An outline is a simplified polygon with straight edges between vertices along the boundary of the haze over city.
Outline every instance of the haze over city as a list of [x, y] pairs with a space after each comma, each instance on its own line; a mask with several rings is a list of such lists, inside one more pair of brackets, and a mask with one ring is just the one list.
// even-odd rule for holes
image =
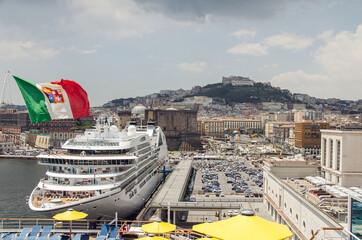
[[[168, 1], [156, 0], [151, 3], [143, 0], [103, 1], [88, 1], [2, 0], [0, 4], [0, 77], [2, 83], [4, 70], [10, 70], [12, 74], [36, 83], [67, 79], [73, 80], [81, 84], [87, 92], [92, 106], [98, 106], [116, 98], [141, 96], [165, 89], [189, 89], [193, 86], [221, 82], [222, 76], [237, 75], [244, 76], [260, 82], [270, 81], [272, 85], [321, 98], [361, 99], [362, 25], [360, 14], [362, 1], [330, 1], [325, 0], [289, 1], [284, 0], [206, 1]], [[14, 104], [25, 104], [13, 79], [9, 77], [11, 91], [6, 91]]]

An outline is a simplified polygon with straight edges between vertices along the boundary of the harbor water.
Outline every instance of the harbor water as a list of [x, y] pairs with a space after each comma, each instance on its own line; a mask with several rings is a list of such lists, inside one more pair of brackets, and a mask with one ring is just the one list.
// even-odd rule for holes
[[31, 192], [37, 184], [41, 178], [45, 178], [46, 167], [39, 165], [37, 160], [17, 159], [0, 158], [0, 218], [50, 218], [42, 214], [31, 211], [28, 206], [25, 197], [30, 196]]

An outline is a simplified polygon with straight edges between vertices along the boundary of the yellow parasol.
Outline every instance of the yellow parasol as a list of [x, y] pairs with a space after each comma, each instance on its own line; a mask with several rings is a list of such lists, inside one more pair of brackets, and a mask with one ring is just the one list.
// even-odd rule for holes
[[209, 238], [205, 237], [203, 238], [199, 238], [195, 240], [220, 240], [217, 238]]
[[153, 236], [147, 236], [145, 237], [139, 238], [136, 240], [169, 240], [169, 239], [161, 237]]
[[71, 236], [72, 224], [72, 220], [77, 220], [82, 219], [88, 216], [88, 214], [80, 212], [75, 211], [72, 209], [68, 209], [66, 212], [60, 213], [52, 217], [54, 218], [54, 219], [62, 221], [70, 221], [70, 239], [72, 238]]
[[255, 215], [252, 210], [243, 210], [242, 215], [238, 215], [234, 217], [228, 219], [215, 222], [211, 223], [194, 225], [192, 229], [195, 231], [214, 237], [226, 240], [232, 240], [236, 239], [241, 240], [253, 240], [257, 239], [270, 240], [279, 240], [289, 238], [293, 236], [292, 232], [289, 229], [286, 225], [284, 225], [268, 221]]
[[166, 233], [174, 231], [176, 229], [176, 225], [171, 224], [163, 222], [162, 223], [160, 219], [158, 219], [154, 222], [146, 224], [141, 227], [141, 230], [148, 233], [160, 234], [161, 233]]

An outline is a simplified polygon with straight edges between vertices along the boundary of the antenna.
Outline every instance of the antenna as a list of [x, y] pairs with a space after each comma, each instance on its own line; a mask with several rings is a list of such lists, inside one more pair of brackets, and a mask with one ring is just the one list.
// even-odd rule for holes
[[4, 103], [5, 95], [5, 89], [7, 82], [8, 74], [9, 76], [10, 72], [11, 71], [7, 70], [5, 71], [5, 75], [3, 84], [1, 94], [1, 98], [0, 105], [1, 107], [5, 107], [5, 101]]

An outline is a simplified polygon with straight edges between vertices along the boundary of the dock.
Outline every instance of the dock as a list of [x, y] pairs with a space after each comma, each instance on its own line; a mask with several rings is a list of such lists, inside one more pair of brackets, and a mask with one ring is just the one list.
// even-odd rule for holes
[[0, 158], [15, 159], [33, 160], [37, 160], [36, 156], [22, 155], [0, 155]]
[[[254, 209], [259, 216], [269, 220], [273, 220], [267, 211], [262, 198], [245, 198], [238, 195], [229, 194], [223, 198], [219, 197], [204, 197], [203, 193], [196, 196], [196, 201], [191, 202], [184, 199], [192, 172], [194, 160], [190, 158], [181, 160], [174, 170], [160, 189], [150, 201], [143, 215], [145, 220], [150, 220], [145, 216], [156, 218], [154, 217], [159, 217], [164, 220], [170, 220], [173, 224], [184, 225], [206, 222], [210, 220], [215, 221], [225, 219], [231, 216], [231, 212], [234, 214], [241, 209]], [[195, 181], [194, 186], [194, 192], [197, 194], [197, 189], [201, 189], [201, 181]]]

